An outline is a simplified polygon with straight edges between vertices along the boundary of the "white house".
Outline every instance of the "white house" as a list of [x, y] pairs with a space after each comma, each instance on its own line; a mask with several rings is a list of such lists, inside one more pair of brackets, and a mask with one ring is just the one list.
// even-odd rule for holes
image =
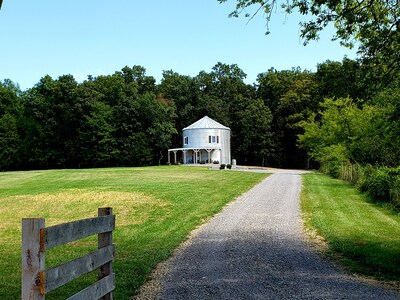
[[177, 153], [182, 152], [182, 160], [183, 164], [202, 163], [200, 162], [209, 163], [217, 162], [223, 164], [231, 164], [230, 135], [230, 128], [227, 127], [206, 116], [182, 130], [182, 137], [183, 147], [181, 148], [168, 149], [168, 161], [170, 164], [170, 155], [172, 151], [174, 155], [174, 163], [177, 163]]

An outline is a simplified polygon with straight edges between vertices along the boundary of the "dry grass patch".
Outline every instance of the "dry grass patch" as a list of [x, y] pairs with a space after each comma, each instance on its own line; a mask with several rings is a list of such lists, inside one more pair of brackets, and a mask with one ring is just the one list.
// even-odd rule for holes
[[78, 219], [90, 218], [96, 216], [97, 208], [102, 207], [113, 207], [114, 213], [117, 217], [117, 224], [121, 226], [136, 224], [144, 222], [149, 211], [156, 210], [161, 208], [166, 209], [171, 203], [156, 198], [142, 193], [132, 192], [100, 191], [73, 189], [54, 194], [45, 193], [36, 195], [25, 195], [11, 196], [1, 199], [0, 217], [2, 221], [0, 224], [0, 228], [4, 230], [11, 229], [20, 230], [21, 219], [41, 217], [46, 219], [46, 226], [50, 226]]

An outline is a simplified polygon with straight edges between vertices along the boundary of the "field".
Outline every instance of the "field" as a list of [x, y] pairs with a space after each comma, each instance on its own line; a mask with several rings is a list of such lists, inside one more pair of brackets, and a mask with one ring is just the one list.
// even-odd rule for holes
[[400, 279], [400, 215], [394, 212], [369, 202], [367, 197], [361, 193], [353, 186], [345, 182], [331, 178], [321, 174], [316, 173], [303, 175], [302, 208], [306, 226], [315, 230], [320, 235], [325, 238], [328, 244], [328, 248], [324, 250], [326, 254], [347, 267], [349, 271], [377, 278], [381, 280], [397, 281], [397, 286]]
[[[116, 256], [114, 266], [117, 284], [114, 299], [129, 299], [143, 282], [157, 263], [166, 259], [194, 228], [221, 210], [223, 206], [265, 178], [265, 174], [225, 171], [213, 171], [206, 168], [198, 168], [178, 166], [162, 167], [39, 171], [0, 173], [0, 270], [0, 299], [20, 299], [21, 255], [21, 219], [30, 217], [45, 218], [47, 226], [96, 216], [98, 207], [113, 207], [117, 225], [113, 238], [116, 245]], [[46, 255], [46, 268], [77, 257], [96, 248], [96, 238], [93, 237], [48, 251]], [[45, 299], [63, 299], [95, 281], [95, 274], [90, 274], [48, 294]]]

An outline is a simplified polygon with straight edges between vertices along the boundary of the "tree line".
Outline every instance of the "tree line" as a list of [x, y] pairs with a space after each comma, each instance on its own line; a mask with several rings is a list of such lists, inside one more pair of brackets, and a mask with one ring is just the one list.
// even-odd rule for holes
[[247, 74], [236, 65], [217, 63], [209, 72], [203, 71], [194, 77], [179, 74], [171, 70], [163, 72], [161, 81], [157, 84], [155, 78], [146, 74], [145, 68], [141, 66], [125, 67], [111, 75], [91, 76], [79, 84], [72, 75], [63, 75], [55, 79], [47, 75], [31, 88], [21, 91], [17, 84], [7, 79], [0, 83], [0, 170], [158, 165], [167, 162], [167, 148], [182, 145], [181, 130], [206, 115], [231, 128], [232, 157], [240, 164], [297, 168], [315, 167], [329, 161], [345, 161], [380, 164], [391, 166], [399, 165], [400, 155], [400, 89], [398, 73], [389, 81], [369, 80], [370, 68], [365, 69], [360, 61], [344, 58], [342, 62], [327, 61], [318, 65], [316, 73], [296, 68], [280, 71], [272, 68], [258, 75], [256, 83], [252, 85], [244, 83]]

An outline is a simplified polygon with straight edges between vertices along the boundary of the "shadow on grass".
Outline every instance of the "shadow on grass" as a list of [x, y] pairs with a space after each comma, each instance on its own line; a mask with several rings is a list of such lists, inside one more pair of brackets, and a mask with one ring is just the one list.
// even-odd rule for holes
[[373, 276], [381, 280], [391, 280], [400, 281], [400, 254], [398, 250], [400, 247], [400, 241], [396, 242], [391, 241], [383, 242], [377, 242], [358, 240], [357, 237], [350, 237], [346, 239], [336, 240], [330, 243], [331, 248], [328, 252], [328, 255], [339, 261], [356, 273]]

